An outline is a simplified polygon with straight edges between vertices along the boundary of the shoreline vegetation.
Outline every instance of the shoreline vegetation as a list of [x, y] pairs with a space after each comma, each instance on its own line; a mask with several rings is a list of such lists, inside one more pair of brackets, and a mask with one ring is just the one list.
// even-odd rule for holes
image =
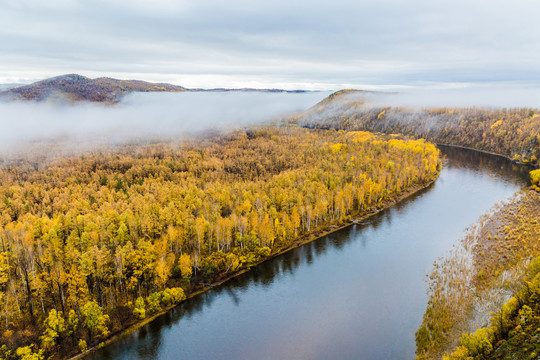
[[416, 334], [417, 360], [432, 359], [464, 360], [489, 359], [521, 359], [536, 358], [540, 351], [540, 344], [537, 340], [540, 323], [540, 257], [540, 192], [529, 189], [517, 193], [513, 198], [497, 205], [484, 215], [471, 227], [466, 235], [451, 253], [437, 261], [430, 276], [429, 303], [422, 324]]
[[61, 159], [39, 166], [26, 163], [3, 166], [0, 190], [0, 301], [1, 359], [41, 359], [45, 357], [66, 358], [91, 348], [103, 346], [103, 342], [170, 309], [190, 295], [206, 290], [203, 284], [218, 284], [272, 257], [348, 225], [359, 216], [367, 216], [432, 183], [440, 171], [439, 153], [435, 146], [423, 140], [410, 140], [401, 136], [327, 130], [309, 130], [293, 127], [260, 127], [202, 140], [119, 148], [112, 151]]

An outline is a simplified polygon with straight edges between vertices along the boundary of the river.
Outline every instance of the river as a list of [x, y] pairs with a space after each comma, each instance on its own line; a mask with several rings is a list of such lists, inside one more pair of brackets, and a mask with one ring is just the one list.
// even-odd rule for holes
[[321, 238], [267, 262], [232, 280], [184, 303], [133, 333], [125, 336], [92, 354], [86, 359], [318, 359], [409, 360], [414, 358], [415, 345], [414, 334], [421, 322], [428, 298], [426, 278], [435, 260], [446, 253], [464, 234], [467, 227], [494, 204], [507, 198], [527, 184], [527, 170], [496, 157], [466, 150], [442, 147], [446, 160], [439, 178], [433, 185], [367, 220]]

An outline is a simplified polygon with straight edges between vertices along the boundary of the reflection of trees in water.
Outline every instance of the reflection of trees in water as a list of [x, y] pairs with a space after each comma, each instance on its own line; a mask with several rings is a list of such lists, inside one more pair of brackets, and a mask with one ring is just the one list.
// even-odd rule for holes
[[139, 357], [140, 358], [154, 359], [158, 357], [162, 327], [149, 326], [143, 328], [138, 335], [138, 342], [143, 344], [146, 346], [138, 346], [136, 350]]
[[270, 287], [280, 275], [293, 274], [297, 268], [303, 265], [311, 265], [317, 258], [330, 250], [343, 249], [346, 244], [354, 240], [359, 232], [366, 228], [376, 228], [385, 222], [391, 222], [391, 211], [384, 211], [372, 217], [364, 224], [354, 225], [331, 234], [299, 247], [255, 267], [246, 273], [230, 280], [224, 284], [196, 297], [190, 299], [147, 326], [154, 325], [158, 327], [167, 326], [183, 318], [190, 318], [210, 306], [217, 299], [225, 295], [230, 296], [234, 304], [238, 306], [241, 302], [241, 292], [245, 291], [249, 286], [259, 286], [265, 288]]
[[509, 160], [501, 157], [477, 152], [470, 150], [444, 146], [440, 146], [442, 152], [449, 160], [446, 165], [450, 168], [458, 168], [476, 170], [481, 170], [482, 172], [486, 172], [491, 176], [518, 183], [518, 179], [516, 178], [516, 174], [519, 174], [519, 178], [527, 179], [528, 177], [529, 168], [525, 166], [521, 166], [514, 164]]

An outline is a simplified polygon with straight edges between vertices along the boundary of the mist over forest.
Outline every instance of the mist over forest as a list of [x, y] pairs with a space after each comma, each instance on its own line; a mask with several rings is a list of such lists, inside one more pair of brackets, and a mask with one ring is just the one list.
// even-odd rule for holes
[[0, 137], [0, 152], [3, 156], [33, 149], [38, 145], [53, 143], [63, 151], [86, 151], [98, 146], [153, 139], [174, 138], [196, 134], [202, 131], [217, 131], [258, 124], [289, 116], [305, 110], [328, 95], [328, 92], [286, 93], [240, 92], [194, 92], [192, 93], [134, 93], [127, 96], [117, 105], [78, 103], [69, 105], [52, 102], [0, 102], [0, 116], [4, 124]]
[[[463, 83], [430, 85], [406, 88], [395, 91], [373, 92], [361, 95], [368, 105], [381, 106], [398, 106], [420, 108], [463, 107], [502, 108], [540, 108], [540, 87], [530, 84], [518, 82], [497, 82], [495, 83]], [[351, 97], [356, 96], [352, 93]]]

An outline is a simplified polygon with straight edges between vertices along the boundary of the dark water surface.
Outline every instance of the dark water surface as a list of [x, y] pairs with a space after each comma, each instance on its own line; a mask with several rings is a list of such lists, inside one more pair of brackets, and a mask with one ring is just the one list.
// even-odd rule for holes
[[135, 332], [122, 338], [88, 357], [92, 359], [344, 359], [385, 360], [414, 359], [414, 334], [421, 322], [427, 300], [425, 279], [435, 259], [441, 256], [462, 237], [466, 228], [495, 203], [508, 198], [527, 183], [527, 171], [498, 158], [465, 150], [443, 148], [447, 162], [438, 180], [432, 187], [369, 219], [363, 225], [355, 225], [324, 237], [263, 264], [226, 284], [188, 301]]

